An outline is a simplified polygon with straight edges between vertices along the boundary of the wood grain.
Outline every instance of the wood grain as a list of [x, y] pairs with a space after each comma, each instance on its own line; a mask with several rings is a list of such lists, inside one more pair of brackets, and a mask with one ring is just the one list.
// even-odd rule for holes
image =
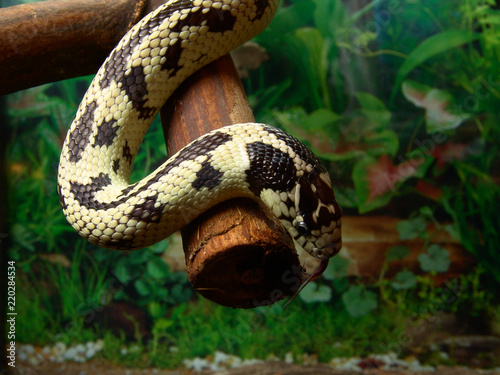
[[[220, 304], [233, 307], [249, 308], [271, 304], [294, 292], [300, 284], [300, 268], [292, 240], [276, 218], [267, 216], [257, 203], [248, 199], [233, 199], [213, 208], [182, 230], [189, 279], [200, 294]], [[200, 71], [185, 82], [162, 110], [162, 120], [169, 152], [175, 152], [188, 143], [207, 132], [230, 124], [255, 121], [247, 100], [237, 72], [229, 56], [225, 56]]]
[[110, 52], [127, 31], [146, 14], [167, 0], [113, 0], [75, 0], [63, 1], [51, 0], [40, 2], [0, 8], [0, 82], [0, 95], [64, 79], [92, 74], [96, 73]]

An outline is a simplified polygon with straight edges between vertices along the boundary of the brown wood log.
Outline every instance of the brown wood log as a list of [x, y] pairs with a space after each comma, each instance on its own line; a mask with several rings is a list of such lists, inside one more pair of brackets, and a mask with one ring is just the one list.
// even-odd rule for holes
[[95, 73], [124, 34], [146, 14], [167, 0], [80, 0], [58, 1], [52, 0], [14, 6], [0, 9], [0, 82], [0, 95], [9, 93], [46, 83]]
[[[267, 217], [256, 202], [248, 199], [233, 199], [211, 209], [182, 230], [189, 279], [200, 294], [220, 304], [233, 307], [250, 308], [273, 303], [294, 292], [300, 284], [300, 265], [291, 238], [275, 217]], [[230, 56], [225, 56], [200, 71], [186, 81], [162, 110], [162, 120], [169, 152], [175, 152], [188, 143], [209, 131], [230, 124], [255, 121], [236, 70]]]

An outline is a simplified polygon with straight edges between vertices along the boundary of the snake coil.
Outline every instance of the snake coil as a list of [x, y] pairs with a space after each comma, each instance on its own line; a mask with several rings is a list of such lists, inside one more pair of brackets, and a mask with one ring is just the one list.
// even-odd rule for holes
[[317, 258], [327, 260], [339, 251], [341, 244], [341, 210], [336, 201], [327, 171], [315, 155], [296, 139], [280, 130], [264, 124], [236, 124], [208, 133], [189, 144], [145, 178], [133, 184], [129, 183], [131, 167], [141, 142], [151, 122], [171, 94], [187, 76], [258, 34], [268, 25], [278, 6], [278, 0], [171, 0], [146, 16], [125, 35], [108, 57], [94, 78], [78, 109], [63, 146], [58, 173], [58, 191], [62, 207], [68, 221], [79, 234], [98, 246], [119, 249], [137, 249], [156, 243], [184, 226], [209, 208], [227, 199], [238, 197], [248, 197], [261, 202], [278, 218], [294, 239], [296, 244]]

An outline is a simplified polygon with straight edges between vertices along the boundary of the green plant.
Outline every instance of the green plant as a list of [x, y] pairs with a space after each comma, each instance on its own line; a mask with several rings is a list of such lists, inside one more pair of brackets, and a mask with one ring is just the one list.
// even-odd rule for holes
[[87, 313], [100, 308], [109, 301], [104, 299], [107, 284], [106, 265], [96, 263], [85, 249], [77, 248], [69, 266], [62, 265], [64, 256], [53, 256], [48, 260], [37, 260], [32, 263], [35, 270], [25, 273], [20, 270], [20, 287], [16, 301], [18, 308], [31, 313], [17, 323], [17, 336], [20, 342], [44, 345], [61, 341], [67, 344], [95, 340], [98, 336], [93, 329], [86, 328], [87, 319], [92, 316]]
[[29, 267], [29, 262], [35, 259], [36, 251], [51, 251], [68, 246], [68, 239], [66, 235], [70, 230], [61, 212], [56, 191], [56, 171], [60, 148], [60, 140], [65, 131], [65, 121], [71, 121], [72, 104], [46, 93], [52, 89], [54, 85], [45, 85], [8, 96], [8, 112], [11, 138], [7, 150], [8, 155], [9, 207], [13, 246], [10, 253], [12, 259], [23, 262], [24, 267]]
[[164, 253], [168, 242], [162, 241], [152, 247], [132, 252], [111, 252], [100, 248], [95, 255], [99, 261], [107, 260], [113, 264], [112, 273], [117, 280], [124, 285], [123, 289], [116, 294], [117, 300], [123, 300], [145, 308], [151, 318], [155, 321], [165, 316], [168, 307], [187, 301], [192, 297], [193, 291], [184, 272], [171, 272], [170, 268], [160, 256]]
[[18, 311], [30, 312], [29, 319], [25, 319], [19, 320], [16, 326], [16, 338], [19, 343], [44, 344], [52, 338], [51, 332], [58, 328], [60, 322], [56, 314], [53, 314], [45, 302], [42, 295], [38, 294], [36, 289], [27, 287], [28, 281], [24, 279], [21, 284], [23, 287], [17, 289], [16, 307]]
[[[332, 259], [329, 266], [323, 275], [325, 282], [311, 282], [299, 295], [302, 300], [307, 303], [326, 302], [339, 297], [348, 313], [353, 317], [358, 317], [367, 315], [379, 308], [382, 301], [386, 306], [397, 307], [404, 299], [408, 290], [417, 290], [425, 278], [419, 277], [409, 269], [404, 268], [388, 281], [386, 275], [391, 262], [403, 260], [410, 255], [410, 249], [405, 246], [399, 245], [388, 249], [384, 265], [377, 281], [372, 285], [366, 285], [355, 283], [349, 283], [346, 276], [349, 261], [338, 256]], [[419, 256], [418, 260], [421, 271], [431, 276], [448, 271], [450, 266], [449, 251], [432, 242], [433, 237], [447, 228], [439, 225], [429, 207], [423, 207], [407, 220], [400, 221], [397, 226], [399, 234], [401, 240], [418, 239], [423, 240], [422, 252]], [[428, 225], [431, 221], [436, 227], [435, 233], [429, 232]], [[394, 303], [392, 299], [395, 295], [398, 302]]]
[[108, 265], [97, 262], [93, 257], [91, 252], [87, 248], [87, 244], [81, 241], [78, 246], [74, 249], [71, 265], [67, 268], [60, 264], [56, 264], [45, 262], [43, 274], [48, 275], [48, 280], [55, 290], [59, 301], [58, 305], [61, 309], [60, 312], [62, 320], [66, 321], [83, 317], [87, 311], [97, 309], [110, 302], [107, 298], [106, 290], [109, 279], [108, 278], [107, 269]]
[[[413, 208], [423, 204], [443, 218], [451, 217], [454, 221], [447, 229], [460, 238], [488, 272], [490, 280], [499, 280], [498, 265], [493, 254], [499, 240], [497, 230], [499, 221], [489, 209], [498, 206], [498, 178], [489, 175], [498, 173], [499, 138], [497, 110], [500, 98], [498, 61], [500, 50], [498, 37], [500, 13], [492, 0], [467, 0], [458, 7], [449, 2], [431, 3], [419, 2], [405, 3], [395, 7], [388, 2], [373, 1], [360, 9], [349, 12], [341, 1], [296, 0], [280, 8], [271, 26], [257, 40], [270, 52], [271, 60], [246, 82], [259, 119], [279, 125], [302, 140], [329, 165], [340, 204], [345, 208], [355, 208], [361, 213], [382, 209], [403, 197], [418, 203]], [[447, 268], [449, 260], [445, 251], [436, 245], [427, 244], [428, 250], [418, 258], [423, 269], [436, 272]], [[360, 79], [367, 76], [377, 84], [377, 78], [364, 74], [365, 70], [383, 71], [384, 81], [375, 88]], [[415, 285], [415, 278], [406, 270], [396, 277], [398, 288]], [[329, 291], [313, 283], [307, 292], [314, 299], [328, 298]]]
[[[249, 310], [230, 310], [200, 300], [194, 304], [190, 304], [179, 320], [175, 319], [171, 331], [179, 331], [185, 333], [176, 337], [174, 344], [178, 349], [178, 354], [190, 358], [196, 356], [206, 356], [217, 350], [237, 354], [244, 358], [266, 358], [271, 354], [282, 357], [290, 350], [297, 358], [305, 352], [316, 353], [325, 361], [336, 355], [360, 355], [378, 350], [377, 344], [394, 339], [399, 321], [392, 313], [375, 312], [377, 319], [370, 316], [352, 318], [338, 301], [332, 304], [312, 304], [293, 303], [285, 312], [278, 306], [274, 306]], [[344, 344], [335, 346], [331, 344], [332, 337]]]
[[[447, 211], [453, 218], [462, 243], [475, 257], [483, 269], [487, 271], [489, 282], [497, 285], [500, 284], [500, 273], [499, 269], [500, 265], [497, 254], [500, 244], [500, 240], [498, 234], [498, 230], [500, 223], [496, 210], [500, 201], [500, 187], [492, 182], [488, 177], [484, 176], [483, 180], [474, 185], [466, 184], [466, 191], [461, 195], [447, 194], [444, 203]], [[461, 177], [467, 180], [471, 178], [478, 178], [473, 174], [466, 173]]]
[[94, 331], [85, 327], [86, 323], [90, 322], [93, 316], [93, 311], [101, 309], [105, 305], [110, 302], [107, 292], [108, 279], [106, 264], [100, 264], [94, 260], [88, 250], [83, 247], [77, 247], [74, 251], [70, 266], [62, 265], [64, 256], [53, 256], [48, 260], [37, 260], [32, 263], [37, 271], [31, 271], [23, 276], [21, 292], [16, 300], [20, 307], [32, 312], [24, 319], [19, 320], [17, 327], [21, 342], [47, 344], [62, 341], [68, 344], [76, 341], [83, 342], [96, 339], [96, 335]]

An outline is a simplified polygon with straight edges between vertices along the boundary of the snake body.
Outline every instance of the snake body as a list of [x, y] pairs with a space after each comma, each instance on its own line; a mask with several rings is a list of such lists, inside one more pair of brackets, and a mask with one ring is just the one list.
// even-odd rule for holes
[[277, 216], [299, 246], [317, 258], [325, 260], [337, 253], [341, 245], [341, 210], [336, 201], [327, 171], [315, 155], [296, 139], [280, 130], [264, 124], [238, 124], [225, 127], [202, 136], [185, 147], [144, 179], [132, 184], [129, 180], [132, 163], [149, 125], [169, 96], [185, 78], [203, 66], [228, 52], [261, 32], [269, 23], [278, 6], [279, 0], [171, 0], [145, 17], [124, 36], [98, 71], [80, 105], [63, 145], [58, 172], [58, 191], [62, 207], [68, 221], [79, 234], [98, 246], [119, 249], [138, 249], [156, 243], [184, 226], [209, 208], [225, 200], [236, 197], [249, 197], [263, 203], [269, 212]]

